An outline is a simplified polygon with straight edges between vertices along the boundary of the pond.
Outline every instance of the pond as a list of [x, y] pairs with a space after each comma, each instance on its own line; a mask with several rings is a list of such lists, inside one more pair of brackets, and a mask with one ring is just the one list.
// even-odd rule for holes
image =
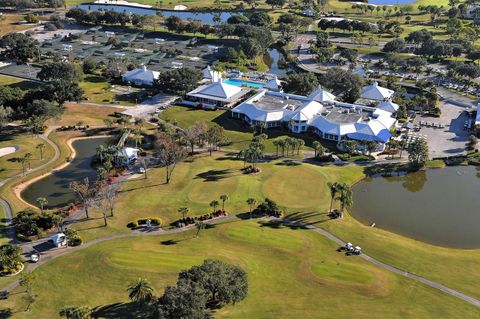
[[270, 48], [267, 54], [264, 55], [264, 61], [269, 67], [268, 73], [275, 74], [279, 77], [285, 77], [287, 73], [288, 69], [283, 69], [279, 67], [278, 63], [281, 57], [285, 62], [285, 58], [282, 53], [275, 48]]
[[23, 191], [21, 195], [23, 199], [34, 206], [38, 206], [36, 199], [40, 197], [46, 197], [48, 201], [47, 208], [64, 207], [75, 200], [75, 195], [69, 188], [69, 183], [73, 181], [80, 181], [87, 176], [93, 181], [97, 175], [96, 171], [92, 168], [91, 163], [92, 159], [96, 152], [96, 149], [99, 145], [107, 143], [108, 138], [94, 138], [92, 139], [85, 139], [74, 141], [72, 145], [76, 152], [76, 156], [70, 164], [64, 168], [49, 175], [42, 179], [30, 185]]
[[76, 7], [86, 10], [97, 10], [108, 11], [110, 10], [122, 13], [126, 13], [144, 15], [154, 15], [158, 13], [156, 12], [161, 12], [164, 17], [176, 16], [183, 20], [192, 19], [201, 21], [206, 24], [215, 24], [217, 18], [219, 22], [226, 22], [228, 18], [232, 15], [232, 12], [225, 11], [223, 12], [200, 12], [159, 10], [153, 9], [136, 7], [132, 6], [118, 5], [111, 5], [89, 4], [81, 4]]
[[352, 208], [352, 215], [359, 220], [368, 225], [375, 223], [377, 227], [389, 230], [422, 241], [437, 245], [458, 248], [480, 248], [480, 233], [479, 229], [480, 221], [480, 170], [474, 167], [469, 166], [465, 167], [451, 167], [421, 171], [398, 177], [380, 177], [368, 178], [354, 186], [354, 204]]

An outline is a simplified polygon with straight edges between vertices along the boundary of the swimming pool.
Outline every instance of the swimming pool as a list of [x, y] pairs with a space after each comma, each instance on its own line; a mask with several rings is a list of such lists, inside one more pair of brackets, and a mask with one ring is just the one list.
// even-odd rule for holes
[[251, 81], [246, 81], [233, 78], [229, 78], [225, 80], [224, 79], [224, 83], [232, 85], [239, 86], [255, 88], [262, 88], [266, 85], [263, 83]]

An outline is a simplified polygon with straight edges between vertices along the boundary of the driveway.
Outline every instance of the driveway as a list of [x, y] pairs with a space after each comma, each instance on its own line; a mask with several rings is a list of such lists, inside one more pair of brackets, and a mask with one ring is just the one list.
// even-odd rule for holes
[[139, 104], [126, 110], [121, 113], [132, 116], [134, 118], [140, 118], [148, 120], [151, 116], [151, 114], [155, 112], [160, 106], [167, 105], [179, 97], [175, 95], [164, 94], [166, 93], [161, 93], [156, 95], [151, 98], [146, 100]]

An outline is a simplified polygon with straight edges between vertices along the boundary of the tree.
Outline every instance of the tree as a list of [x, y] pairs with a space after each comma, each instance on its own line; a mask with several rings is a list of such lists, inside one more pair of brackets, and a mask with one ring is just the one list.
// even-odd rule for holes
[[314, 141], [312, 144], [313, 147], [315, 152], [315, 157], [319, 157], [324, 155], [325, 151], [325, 149], [322, 144], [318, 141]]
[[134, 302], [138, 303], [142, 305], [152, 300], [153, 296], [153, 288], [148, 280], [143, 278], [140, 278], [128, 286], [127, 290], [129, 299]]
[[248, 58], [252, 59], [258, 56], [262, 53], [262, 47], [259, 42], [255, 39], [254, 38], [250, 38], [242, 37], [239, 42], [239, 50], [240, 50], [245, 53], [245, 54]]
[[229, 198], [230, 197], [226, 194], [222, 194], [221, 196], [220, 194], [220, 198], [222, 202], [222, 212], [225, 212], [225, 203]]
[[209, 205], [210, 205], [211, 208], [212, 206], [213, 212], [214, 213], [216, 212], [216, 208], [219, 204], [220, 203], [216, 200], [212, 200], [214, 201], [211, 201]]
[[202, 145], [205, 138], [206, 133], [208, 129], [208, 127], [205, 123], [201, 122], [196, 122], [195, 124], [187, 128], [183, 131], [183, 136], [191, 148], [191, 152], [192, 156], [194, 153], [194, 149], [195, 145]]
[[305, 96], [311, 93], [318, 85], [318, 80], [314, 73], [293, 73], [289, 74], [285, 80], [286, 82], [284, 86], [285, 91], [287, 92]]
[[353, 140], [347, 140], [349, 139], [341, 141], [341, 145], [349, 155], [353, 155], [355, 152], [357, 148], [357, 141]]
[[353, 204], [353, 194], [350, 186], [345, 183], [342, 183], [338, 185], [338, 189], [339, 195], [338, 199], [340, 202], [340, 217], [343, 218], [344, 208], [349, 207]]
[[183, 285], [190, 286], [194, 283], [197, 283], [208, 293], [209, 301], [215, 303], [226, 303], [224, 304], [234, 303], [243, 300], [246, 296], [248, 290], [247, 273], [242, 269], [219, 260], [206, 259], [202, 265], [198, 266], [193, 266], [191, 269], [183, 271], [179, 274], [178, 287]]
[[0, 58], [6, 60], [13, 60], [19, 64], [23, 64], [38, 56], [39, 49], [38, 48], [38, 42], [28, 35], [24, 33], [9, 33], [0, 38], [0, 46], [3, 50], [0, 55]]
[[34, 282], [35, 278], [35, 274], [31, 273], [24, 272], [21, 277], [19, 281], [20, 286], [25, 288], [25, 291], [27, 295], [25, 299], [27, 300], [27, 305], [25, 311], [27, 311], [30, 309], [31, 305], [35, 299], [35, 297], [32, 292], [32, 286]]
[[156, 135], [155, 147], [157, 151], [157, 156], [160, 164], [165, 167], [166, 171], [166, 181], [167, 185], [170, 182], [172, 175], [177, 163], [181, 161], [185, 157], [186, 153], [184, 148], [177, 144], [174, 138], [166, 133], [161, 132]]
[[405, 49], [405, 42], [404, 40], [400, 38], [396, 38], [391, 41], [386, 43], [382, 51], [385, 52], [403, 52]]
[[69, 188], [73, 191], [74, 191], [77, 196], [79, 200], [83, 205], [87, 219], [89, 219], [89, 208], [92, 203], [94, 198], [95, 192], [93, 185], [89, 181], [88, 177], [86, 177], [80, 182], [74, 181], [69, 184]]
[[251, 217], [252, 219], [252, 215], [253, 207], [256, 205], [257, 201], [255, 198], [248, 198], [247, 201], [246, 201], [249, 206], [250, 219]]
[[48, 204], [48, 200], [44, 197], [40, 197], [36, 199], [37, 202], [40, 206], [41, 212], [43, 215], [44, 210], [44, 206]]
[[42, 162], [43, 158], [43, 150], [45, 149], [46, 145], [43, 143], [38, 144], [36, 145], [36, 149], [38, 149], [40, 153], [40, 159]]
[[65, 307], [60, 310], [59, 314], [61, 317], [65, 317], [68, 319], [91, 319], [93, 310], [89, 307], [82, 306], [80, 307], [73, 307], [69, 306], [71, 307]]
[[329, 211], [330, 213], [332, 212], [333, 204], [334, 201], [338, 192], [339, 192], [339, 186], [340, 184], [336, 182], [330, 183], [332, 182], [328, 182], [327, 185], [329, 189], [330, 193], [331, 200], [330, 203], [330, 207]]
[[425, 166], [428, 161], [429, 157], [429, 151], [427, 142], [423, 139], [417, 139], [408, 145], [406, 149], [408, 153], [408, 157], [411, 165], [415, 168], [421, 168]]
[[20, 246], [8, 244], [0, 245], [0, 268], [3, 272], [8, 274], [12, 273], [16, 273], [20, 268], [22, 262], [22, 258], [21, 256], [22, 250]]
[[31, 170], [31, 161], [33, 156], [32, 153], [28, 152], [24, 154], [24, 159], [25, 161], [28, 165], [28, 170]]
[[351, 71], [342, 69], [337, 67], [333, 67], [328, 69], [326, 73], [319, 75], [319, 80], [325, 88], [335, 91], [343, 92], [341, 99], [348, 103], [353, 103], [359, 98], [361, 93], [361, 89], [364, 83], [363, 78], [358, 75], [352, 73]]
[[178, 210], [178, 212], [182, 214], [182, 218], [185, 220], [186, 217], [190, 210], [188, 207], [180, 207]]
[[202, 79], [201, 71], [196, 69], [188, 68], [181, 68], [179, 69], [175, 69], [160, 73], [159, 78], [157, 82], [160, 89], [168, 93], [183, 95], [190, 91], [196, 87], [198, 82]]
[[272, 18], [269, 16], [267, 12], [263, 11], [254, 11], [254, 12], [246, 16], [250, 19], [249, 20], [251, 25], [256, 26], [262, 27], [269, 26], [272, 22]]
[[285, 0], [266, 0], [266, 3], [272, 6], [272, 10], [273, 9], [276, 7], [280, 7], [280, 8], [284, 6], [285, 5], [287, 1]]
[[0, 105], [0, 131], [6, 126], [11, 119], [11, 118], [13, 114], [13, 109], [10, 107], [5, 107], [2, 105]]
[[226, 140], [224, 129], [224, 128], [216, 124], [211, 127], [210, 127], [206, 133], [206, 140], [209, 145], [209, 151], [211, 157], [213, 150], [217, 150], [218, 146]]
[[40, 80], [48, 82], [53, 82], [55, 83], [60, 82], [73, 83], [77, 83], [81, 81], [83, 76], [83, 71], [79, 65], [66, 62], [55, 62], [44, 65], [40, 71], [37, 76]]
[[205, 223], [201, 221], [197, 222], [196, 221], [195, 227], [197, 228], [197, 232], [195, 236], [197, 239], [199, 236], [199, 234], [201, 230], [205, 228]]
[[206, 291], [202, 288], [200, 284], [194, 283], [188, 285], [167, 286], [162, 297], [160, 297], [157, 304], [158, 318], [161, 319], [185, 318], [196, 319], [205, 319], [209, 318], [210, 312], [206, 305], [208, 300]]

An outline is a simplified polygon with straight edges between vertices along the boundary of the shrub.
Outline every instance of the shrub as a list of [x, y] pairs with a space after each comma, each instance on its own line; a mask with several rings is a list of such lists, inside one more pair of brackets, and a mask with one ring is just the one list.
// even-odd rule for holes
[[142, 218], [129, 222], [127, 225], [128, 228], [137, 228], [138, 226], [142, 226], [147, 224], [147, 220], [150, 220], [151, 225], [154, 226], [161, 226], [162, 224], [162, 222], [160, 218], [146, 217], [148, 218]]
[[128, 228], [134, 228], [138, 227], [138, 222], [136, 221], [131, 221], [133, 222], [129, 222], [127, 225]]

